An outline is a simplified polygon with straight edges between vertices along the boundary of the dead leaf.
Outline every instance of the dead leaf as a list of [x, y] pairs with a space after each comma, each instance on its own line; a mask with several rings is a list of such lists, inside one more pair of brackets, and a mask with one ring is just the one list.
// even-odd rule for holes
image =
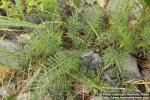
[[83, 95], [87, 93], [87, 88], [86, 90], [85, 86], [81, 85], [76, 85], [74, 86], [75, 92], [77, 95]]
[[4, 79], [7, 78], [7, 77], [12, 75], [12, 73], [10, 69], [8, 68], [6, 68], [2, 65], [0, 65], [0, 84], [2, 84]]
[[128, 18], [128, 27], [131, 29], [136, 27], [138, 23], [137, 19], [135, 17], [131, 16]]

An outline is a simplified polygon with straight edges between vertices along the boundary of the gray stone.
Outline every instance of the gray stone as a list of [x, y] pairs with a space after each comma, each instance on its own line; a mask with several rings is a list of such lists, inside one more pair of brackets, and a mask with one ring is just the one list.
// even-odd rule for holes
[[26, 17], [26, 21], [36, 24], [40, 24], [42, 20], [41, 19], [41, 18], [35, 15], [27, 15]]
[[124, 75], [128, 81], [131, 80], [141, 80], [142, 78], [141, 74], [140, 74], [138, 66], [137, 61], [135, 57], [129, 55], [126, 59], [124, 63], [123, 68], [125, 71]]
[[30, 48], [28, 45], [29, 39], [30, 41], [30, 36], [27, 34], [21, 34], [19, 35], [13, 36], [13, 38], [8, 38], [8, 36], [5, 40], [3, 37], [0, 37], [0, 64], [2, 64], [14, 66], [19, 66], [23, 61], [21, 56], [19, 55], [18, 55], [23, 48]]
[[1, 39], [0, 42], [0, 64], [4, 64], [8, 65], [17, 66], [20, 64], [21, 60], [17, 54], [18, 52], [19, 54], [19, 51], [21, 48], [18, 43], [16, 43], [12, 41], [5, 39]]
[[15, 52], [19, 50], [20, 49], [18, 44], [15, 43], [9, 40], [3, 39], [5, 40], [0, 40], [0, 50], [4, 50], [4, 49], [11, 52]]
[[102, 65], [102, 59], [99, 54], [95, 53], [91, 51], [92, 52], [85, 53], [87, 54], [82, 55], [82, 62], [83, 60], [85, 67], [86, 65], [87, 70], [93, 71], [97, 74], [98, 74], [100, 69]]
[[102, 78], [104, 79], [102, 80], [106, 80], [109, 84], [114, 85], [115, 85], [115, 83], [111, 76], [110, 75], [108, 71], [109, 70], [105, 70]]

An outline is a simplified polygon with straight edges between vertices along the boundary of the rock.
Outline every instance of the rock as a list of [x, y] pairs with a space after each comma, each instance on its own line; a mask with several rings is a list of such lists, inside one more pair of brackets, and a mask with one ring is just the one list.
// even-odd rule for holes
[[128, 56], [125, 61], [123, 67], [123, 68], [125, 71], [124, 76], [127, 78], [125, 79], [129, 81], [130, 80], [141, 80], [142, 78], [141, 74], [140, 74], [137, 62], [136, 58], [132, 56]]
[[9, 65], [16, 66], [16, 67], [20, 65], [22, 62], [19, 58], [11, 57], [4, 55], [0, 55], [0, 63], [5, 65]]
[[[140, 80], [143, 79], [140, 73], [138, 66], [137, 61], [135, 57], [129, 55], [125, 61], [124, 62], [122, 66], [123, 66], [123, 70], [126, 70], [121, 74], [123, 74], [122, 76], [124, 77], [126, 81], [136, 80]], [[95, 53], [91, 51], [92, 52], [84, 53], [86, 54], [82, 55], [82, 59], [83, 65], [85, 65], [87, 72], [92, 72], [92, 71], [96, 74], [98, 74], [102, 65], [102, 59], [99, 54]], [[107, 81], [112, 85], [115, 84], [116, 80], [112, 78], [110, 74], [109, 73], [109, 69], [105, 70], [104, 71], [103, 78], [101, 78]]]
[[0, 100], [3, 100], [3, 97], [7, 96], [6, 95], [6, 91], [4, 89], [0, 89]]
[[112, 85], [116, 84], [115, 83], [108, 71], [107, 69], [106, 72], [105, 70], [102, 78], [104, 80], [106, 80], [106, 82]]
[[99, 54], [95, 53], [91, 51], [92, 52], [85, 53], [87, 54], [82, 55], [82, 59], [83, 63], [86, 67], [86, 68], [89, 72], [94, 71], [95, 74], [98, 74], [100, 69], [102, 65], [102, 59]]
[[19, 66], [23, 61], [22, 60], [18, 54], [23, 48], [28, 48], [30, 47], [26, 44], [29, 42], [30, 38], [31, 37], [27, 34], [19, 34], [21, 35], [16, 36], [18, 35], [14, 36], [10, 36], [13, 38], [7, 37], [5, 38], [7, 39], [5, 39], [1, 37], [0, 38], [0, 64], [15, 66]]
[[4, 49], [10, 52], [14, 52], [19, 51], [20, 47], [19, 49], [19, 45], [9, 40], [5, 39], [3, 40], [2, 38], [0, 41], [0, 50], [4, 50]]
[[16, 54], [21, 50], [21, 46], [20, 48], [19, 43], [14, 42], [10, 40], [5, 39], [1, 39], [0, 42], [0, 64], [5, 64], [13, 66], [17, 66], [22, 62], [18, 55]]
[[40, 24], [41, 22], [41, 21], [40, 17], [39, 17], [35, 15], [26, 15], [26, 21], [36, 24]]

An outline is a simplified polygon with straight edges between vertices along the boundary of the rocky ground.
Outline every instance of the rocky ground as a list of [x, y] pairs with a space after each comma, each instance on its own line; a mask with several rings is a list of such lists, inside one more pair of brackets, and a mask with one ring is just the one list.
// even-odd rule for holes
[[[149, 92], [150, 90], [150, 85], [145, 82], [150, 82], [150, 61], [148, 58], [138, 57], [139, 56], [133, 54], [125, 55], [125, 59], [121, 62], [121, 66], [124, 71], [125, 72], [115, 72], [116, 76], [112, 70], [115, 69], [114, 65], [116, 64], [111, 64], [107, 66], [104, 67], [104, 59], [103, 55], [100, 51], [98, 48], [98, 50], [94, 48], [89, 48], [88, 50], [80, 55], [80, 58], [81, 66], [85, 66], [79, 70], [85, 70], [85, 73], [89, 75], [97, 76], [102, 73], [101, 80], [102, 81], [103, 81], [115, 88], [115, 87], [117, 83], [116, 91], [114, 92], [119, 93], [127, 90], [124, 84], [131, 84], [136, 88], [134, 92], [137, 93], [145, 92], [145, 91]], [[24, 64], [24, 60], [19, 54], [24, 50], [31, 47], [30, 46], [31, 34], [30, 34], [32, 30], [30, 30], [26, 32], [26, 28], [22, 29], [12, 28], [13, 29], [8, 28], [4, 30], [0, 30], [0, 84], [2, 85], [0, 91], [0, 97], [2, 98], [9, 95], [12, 95], [12, 97], [17, 94], [17, 100], [29, 100], [32, 94], [31, 94], [29, 90], [21, 92], [15, 87], [19, 88], [20, 87], [16, 85], [16, 82], [10, 81], [14, 79], [14, 77], [18, 77], [19, 75], [14, 76], [17, 72], [17, 74], [22, 73], [18, 68], [19, 67], [13, 67], [13, 69], [9, 66], [20, 66], [23, 62]], [[87, 0], [80, 4], [80, 6], [84, 6], [84, 2], [86, 2], [86, 4], [82, 11], [90, 23], [93, 21], [95, 13], [94, 11], [96, 7], [98, 8], [99, 6], [106, 10], [107, 14], [102, 17], [102, 24], [105, 26], [110, 26], [108, 25], [112, 23], [107, 15], [114, 13], [116, 8], [119, 9], [117, 5], [116, 0], [111, 0], [108, 5], [104, 0], [99, 0], [98, 5], [96, 4], [93, 9], [93, 6], [88, 6], [90, 5], [94, 5], [96, 0], [90, 1], [92, 0]], [[104, 99], [102, 95], [97, 94], [92, 96], [88, 96], [84, 98], [84, 94], [88, 94], [86, 90], [83, 85], [75, 85], [74, 90], [77, 95], [81, 96], [82, 100], [114, 100], [111, 98], [106, 98]], [[135, 27], [138, 22], [138, 19], [142, 16], [143, 6], [139, 3], [137, 3], [134, 10], [133, 9], [134, 18], [129, 16], [128, 27], [131, 28]], [[36, 24], [40, 24], [42, 23], [42, 19], [41, 19], [37, 16], [31, 15], [27, 15], [26, 17], [26, 21]], [[64, 1], [61, 6], [68, 10], [63, 11], [68, 15], [70, 15], [70, 10], [72, 10], [74, 5], [69, 2], [65, 2], [63, 6]], [[48, 95], [44, 95], [44, 97], [40, 100], [51, 100], [51, 97]], [[21, 79], [21, 83], [22, 86], [27, 83], [22, 80]], [[85, 22], [82, 23], [83, 19], [81, 18], [80, 20], [84, 27]], [[71, 100], [68, 95], [65, 100]], [[11, 98], [7, 100], [15, 100]], [[3, 81], [4, 82], [7, 80], [7, 81], [4, 85]], [[0, 11], [0, 13], [4, 13], [1, 10]], [[129, 99], [127, 100], [133, 100], [133, 98]], [[142, 100], [149, 100], [146, 98]], [[8, 66], [9, 67], [4, 67], [4, 66]], [[93, 76], [89, 76], [87, 77], [91, 77]], [[86, 31], [86, 26], [85, 28]]]

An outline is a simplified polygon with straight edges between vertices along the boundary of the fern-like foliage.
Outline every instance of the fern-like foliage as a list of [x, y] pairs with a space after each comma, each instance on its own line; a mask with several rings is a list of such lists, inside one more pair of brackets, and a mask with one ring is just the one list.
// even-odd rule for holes
[[[137, 54], [136, 51], [142, 48], [143, 50], [140, 54], [144, 54], [143, 52], [150, 52], [149, 48], [150, 44], [150, 39], [149, 28], [150, 24], [149, 19], [149, 7], [145, 7], [144, 5], [142, 14], [140, 18], [134, 19], [138, 22], [135, 27], [129, 28], [129, 22], [130, 16], [134, 16], [132, 10], [136, 4], [136, 0], [116, 0], [116, 4], [114, 9], [110, 9], [111, 7], [106, 9], [99, 6], [98, 3], [87, 4], [82, 0], [69, 0], [71, 4], [66, 3], [67, 0], [41, 0], [42, 4], [46, 6], [41, 12], [46, 12], [47, 16], [43, 17], [48, 19], [52, 22], [44, 22], [50, 24], [43, 24], [37, 25], [27, 22], [5, 17], [0, 17], [0, 26], [3, 26], [4, 28], [15, 27], [28, 27], [33, 29], [31, 35], [31, 39], [24, 49], [18, 54], [15, 52], [7, 52], [0, 48], [0, 57], [4, 56], [16, 59], [24, 58], [25, 66], [24, 64], [26, 70], [30, 69], [37, 69], [38, 71], [30, 74], [34, 76], [30, 79], [28, 79], [27, 86], [33, 94], [33, 99], [37, 100], [46, 94], [50, 94], [53, 99], [56, 100], [58, 96], [62, 96], [64, 92], [74, 96], [75, 94], [72, 88], [75, 84], [74, 83], [83, 85], [87, 88], [89, 92], [97, 91], [104, 91], [109, 90], [115, 88], [110, 85], [102, 80], [103, 69], [110, 68], [111, 76], [117, 78], [116, 86], [120, 83], [119, 77], [120, 73], [123, 77], [124, 71], [123, 67], [124, 62], [128, 55], [132, 54]], [[101, 50], [99, 52], [103, 59], [103, 63], [102, 68], [99, 73], [99, 75], [88, 74], [85, 70], [81, 70], [87, 68], [82, 63], [80, 59], [81, 52], [86, 51], [90, 47], [96, 47]], [[63, 44], [64, 34], [66, 34], [73, 43], [74, 49], [70, 49], [64, 48]], [[71, 14], [68, 15], [62, 14], [65, 10], [69, 11]], [[66, 30], [60, 29], [62, 25]], [[65, 19], [62, 18], [61, 15], [65, 15]], [[47, 6], [49, 3], [54, 5]], [[67, 5], [67, 9], [64, 9]], [[105, 21], [105, 17], [108, 17]], [[107, 22], [109, 24], [107, 27]], [[61, 9], [61, 12], [58, 11]], [[66, 40], [67, 42], [70, 40]], [[4, 61], [5, 63], [8, 61]], [[108, 0], [110, 2], [112, 1]], [[19, 55], [22, 54], [22, 56]]]
[[[54, 92], [55, 96], [60, 94], [66, 90], [68, 90], [69, 89], [71, 84], [68, 79], [67, 73], [73, 71], [77, 70], [78, 66], [79, 62], [78, 64], [78, 59], [77, 59], [78, 57], [74, 54], [70, 54], [72, 53], [65, 51], [61, 51], [63, 52], [58, 52], [53, 56], [48, 57], [47, 62], [44, 67], [45, 67], [43, 71], [43, 73], [42, 71], [40, 75], [39, 73], [39, 77], [37, 81], [36, 79], [36, 84], [34, 87], [38, 94], [42, 95], [44, 93], [48, 91], [53, 94]], [[36, 86], [36, 89], [35, 87]]]

